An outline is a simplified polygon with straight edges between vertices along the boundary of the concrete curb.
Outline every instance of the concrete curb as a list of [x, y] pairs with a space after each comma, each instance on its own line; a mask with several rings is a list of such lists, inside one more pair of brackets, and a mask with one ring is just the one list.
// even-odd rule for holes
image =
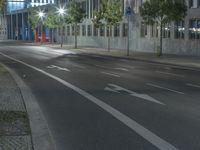
[[21, 92], [25, 105], [27, 112], [29, 116], [31, 131], [32, 135], [32, 139], [33, 149], [36, 150], [56, 150], [56, 147], [53, 141], [53, 138], [46, 121], [44, 116], [36, 99], [31, 92], [31, 91], [29, 88], [19, 76], [12, 70], [3, 64], [2, 64], [8, 71], [12, 76], [16, 82]]

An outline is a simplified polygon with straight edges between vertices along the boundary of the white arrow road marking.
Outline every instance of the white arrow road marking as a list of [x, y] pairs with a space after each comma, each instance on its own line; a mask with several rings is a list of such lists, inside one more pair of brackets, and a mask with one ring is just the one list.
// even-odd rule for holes
[[63, 68], [55, 65], [51, 65], [46, 67], [51, 69], [54, 68], [55, 68], [59, 70], [70, 72], [70, 70], [66, 68]]
[[111, 73], [106, 72], [102, 72], [100, 73], [104, 74], [116, 77], [121, 77], [119, 75]]
[[138, 123], [122, 113], [116, 109], [105, 103], [99, 99], [90, 94], [83, 90], [69, 83], [62, 79], [55, 76], [36, 67], [19, 60], [9, 56], [0, 52], [1, 55], [24, 65], [45, 75], [57, 81], [67, 87], [73, 90], [81, 95], [87, 99], [103, 109], [103, 110], [107, 112], [120, 121], [137, 133], [137, 134], [141, 136], [152, 144], [156, 147], [161, 150], [178, 150], [178, 149], [166, 141], [155, 134]]
[[150, 83], [146, 83], [146, 85], [151, 86], [153, 87], [162, 89], [173, 92], [180, 94], [185, 94], [182, 92], [170, 89], [165, 87], [161, 87], [161, 86]]
[[200, 88], [200, 85], [193, 84], [189, 83], [184, 84], [191, 87]]
[[117, 70], [127, 71], [128, 73], [129, 70], [125, 68], [114, 68]]
[[107, 91], [113, 92], [116, 93], [121, 93], [117, 91], [108, 87], [105, 87], [104, 90]]
[[165, 104], [153, 98], [146, 94], [140, 94], [130, 90], [124, 88], [114, 84], [108, 84], [112, 89], [113, 91], [117, 92], [124, 91], [131, 95], [132, 96], [140, 98], [146, 100], [157, 103], [158, 104], [165, 105]]

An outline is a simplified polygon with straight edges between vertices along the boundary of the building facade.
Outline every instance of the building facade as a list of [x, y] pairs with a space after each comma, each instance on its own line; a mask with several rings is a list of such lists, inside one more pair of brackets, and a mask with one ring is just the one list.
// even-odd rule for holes
[[[200, 56], [200, 0], [185, 0], [188, 8], [187, 15], [183, 21], [177, 22], [173, 22], [164, 26], [163, 31], [163, 53], [170, 54]], [[159, 46], [159, 39], [160, 31], [158, 26], [151, 26], [144, 24], [141, 17], [139, 13], [139, 8], [144, 0], [122, 0], [122, 7], [124, 11], [128, 3], [135, 12], [130, 16], [129, 31], [130, 37], [129, 41], [130, 45], [130, 49], [132, 52], [136, 51], [154, 53], [158, 50]], [[79, 25], [78, 38], [78, 44], [81, 46], [86, 46], [106, 48], [107, 46], [107, 39], [108, 31], [105, 25], [98, 29], [92, 24], [93, 12], [99, 8], [101, 0], [79, 0], [86, 12], [87, 18]], [[116, 49], [126, 50], [127, 46], [127, 35], [128, 21], [125, 15], [120, 23], [115, 26], [112, 30], [111, 41], [111, 48]], [[73, 44], [74, 40], [74, 28], [70, 25], [66, 25], [64, 28], [64, 42], [68, 44]], [[58, 28], [57, 36], [57, 41], [61, 41], [61, 30], [62, 29]], [[61, 3], [67, 3], [69, 0], [62, 0]]]
[[[31, 26], [29, 23], [28, 18], [29, 12], [29, 8], [34, 7], [44, 7], [48, 5], [46, 4], [54, 4], [55, 2], [55, 0], [7, 0], [6, 3], [6, 8], [4, 16], [6, 17], [6, 24], [7, 28], [6, 35], [7, 39], [18, 40], [29, 40], [33, 41], [34, 39], [33, 30], [32, 32]], [[44, 32], [46, 31], [44, 27]]]

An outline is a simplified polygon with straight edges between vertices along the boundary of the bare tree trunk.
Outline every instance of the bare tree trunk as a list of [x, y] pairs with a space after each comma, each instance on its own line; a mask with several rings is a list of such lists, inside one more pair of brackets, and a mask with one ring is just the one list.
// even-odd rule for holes
[[75, 50], [77, 47], [77, 24], [76, 23], [74, 27], [74, 31], [75, 33], [74, 32], [75, 38]]
[[108, 52], [110, 52], [110, 42], [111, 30], [111, 26], [109, 24], [108, 28], [109, 26], [109, 30], [108, 41]]
[[158, 56], [162, 56], [162, 46], [163, 42], [162, 44], [163, 40], [163, 34], [162, 30], [163, 26], [163, 23], [161, 21], [160, 30], [160, 50], [159, 48]]
[[51, 36], [51, 42], [53, 46], [54, 42], [54, 29], [52, 27], [51, 32], [52, 35]]

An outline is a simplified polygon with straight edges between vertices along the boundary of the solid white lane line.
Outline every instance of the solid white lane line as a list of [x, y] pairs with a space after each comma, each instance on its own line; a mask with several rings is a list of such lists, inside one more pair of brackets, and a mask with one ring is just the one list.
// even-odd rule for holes
[[180, 94], [185, 94], [182, 92], [178, 91], [164, 87], [150, 83], [146, 83], [146, 85], [151, 86], [157, 88], [162, 89], [173, 92]]
[[4, 54], [0, 52], [1, 55], [15, 61], [20, 63], [41, 73], [59, 82], [69, 88], [70, 88], [81, 95], [86, 98], [90, 101], [97, 105], [107, 112], [130, 128], [145, 139], [161, 150], [178, 150], [178, 149], [166, 141], [155, 134], [138, 123], [122, 113], [116, 109], [105, 103], [99, 99], [95, 97], [83, 90], [69, 83], [64, 80], [57, 77], [42, 70], [38, 68], [28, 64], [24, 62], [9, 56]]
[[128, 73], [129, 70], [125, 68], [113, 68], [117, 70], [127, 71]]
[[172, 73], [159, 71], [154, 71], [157, 73], [168, 75], [179, 77], [182, 77], [183, 79], [184, 75], [181, 75]]
[[191, 87], [200, 88], [200, 85], [193, 84], [189, 83], [184, 84]]
[[121, 77], [119, 75], [111, 73], [106, 72], [102, 72], [100, 73], [104, 74], [116, 77]]

